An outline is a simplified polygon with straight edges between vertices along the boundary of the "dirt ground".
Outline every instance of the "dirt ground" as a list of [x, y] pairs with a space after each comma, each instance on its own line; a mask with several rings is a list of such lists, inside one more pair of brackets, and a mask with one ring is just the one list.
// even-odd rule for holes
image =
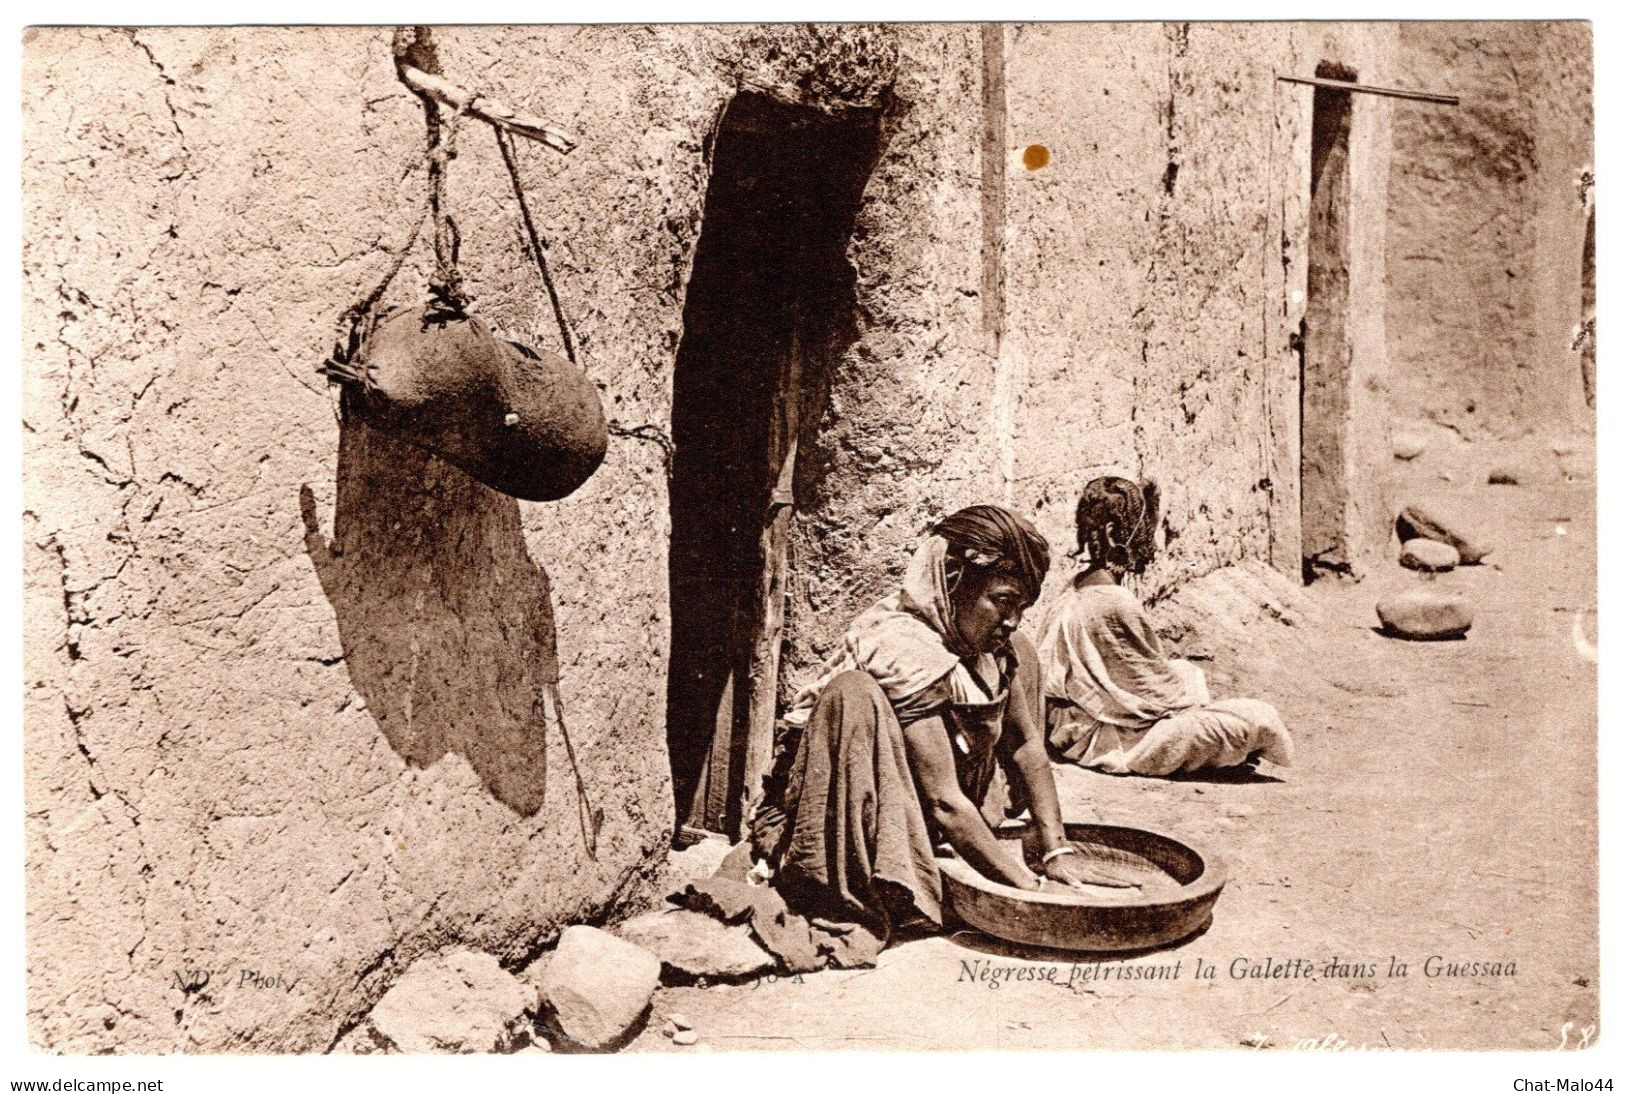
[[[1252, 780], [1116, 778], [1069, 767], [1056, 770], [1066, 818], [1143, 825], [1201, 841], [1225, 856], [1231, 873], [1209, 930], [1179, 945], [1127, 958], [1024, 952], [971, 933], [907, 942], [884, 953], [876, 968], [751, 983], [663, 989], [633, 1050], [1198, 1048], [1549, 1049], [1597, 1037], [1596, 666], [1596, 536], [1594, 479], [1542, 448], [1495, 454], [1463, 448], [1396, 466], [1394, 497], [1460, 503], [1495, 547], [1485, 564], [1429, 579], [1387, 562], [1360, 582], [1320, 581], [1305, 590], [1265, 572], [1239, 568], [1196, 581], [1151, 612], [1182, 652], [1206, 665], [1216, 696], [1249, 695], [1273, 700], [1296, 735], [1298, 765], [1264, 770]], [[1375, 633], [1374, 603], [1385, 591], [1430, 580], [1469, 595], [1477, 620], [1463, 641], [1412, 644]], [[1073, 964], [1168, 965], [1178, 960], [1179, 980], [1070, 980]], [[977, 960], [1003, 969], [1058, 965], [1058, 983], [1012, 982], [993, 987], [966, 974]], [[1512, 976], [1427, 976], [1423, 964], [1433, 955], [1450, 962], [1516, 963]], [[1314, 966], [1314, 979], [1232, 978], [1231, 971], [1299, 958]], [[679, 1049], [661, 1035], [663, 1016], [676, 1011], [694, 1022], [700, 1045]], [[1509, 458], [1520, 467], [1520, 486], [1486, 485], [1485, 469]], [[1375, 977], [1325, 977], [1332, 960], [1375, 967]], [[1196, 958], [1218, 967], [1216, 980], [1193, 978]], [[1391, 957], [1408, 966], [1409, 976], [1388, 976]]]

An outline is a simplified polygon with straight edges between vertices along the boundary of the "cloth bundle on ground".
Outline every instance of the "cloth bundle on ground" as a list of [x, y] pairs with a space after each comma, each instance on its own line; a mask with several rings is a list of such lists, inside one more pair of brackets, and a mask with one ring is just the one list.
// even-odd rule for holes
[[827, 967], [846, 968], [871, 966], [887, 939], [859, 923], [795, 913], [780, 890], [751, 875], [751, 842], [738, 843], [712, 877], [690, 883], [671, 899], [694, 912], [707, 914], [739, 929], [747, 930], [766, 951], [776, 958], [781, 971], [792, 973], [812, 971]]
[[978, 565], [1007, 563], [1035, 597], [1047, 563], [1047, 547], [1029, 523], [991, 506], [976, 506], [944, 521], [913, 554], [899, 592], [866, 611], [849, 628], [840, 653], [823, 667], [815, 683], [800, 694], [786, 720], [792, 730], [751, 822], [750, 842], [757, 878], [770, 878], [770, 888], [723, 875], [689, 886], [681, 903], [728, 920], [750, 922], [757, 939], [789, 969], [868, 964], [897, 932], [942, 926], [942, 879], [935, 861], [940, 840], [923, 810], [904, 741], [903, 725], [940, 715], [949, 730], [960, 788], [989, 818], [1025, 808], [1012, 800], [998, 747], [1008, 702], [1027, 703], [1037, 720], [1041, 701], [1037, 650], [1020, 634], [1003, 654], [966, 654], [955, 633], [948, 573], [950, 555], [975, 552]]
[[1202, 670], [1186, 661], [1169, 658], [1136, 596], [1114, 583], [1071, 587], [1046, 621], [1039, 644], [1048, 706], [1048, 729], [1051, 748], [1069, 761], [1110, 773], [1157, 776], [1240, 764], [1253, 754], [1287, 767], [1293, 760], [1293, 742], [1277, 711], [1269, 703], [1248, 699], [1211, 699]]
[[518, 498], [540, 502], [562, 498], [584, 483], [602, 462], [607, 448], [607, 427], [598, 392], [582, 370], [564, 358], [499, 338], [479, 320], [434, 304], [386, 316], [366, 342], [359, 361], [328, 366], [331, 376], [348, 382], [346, 407], [360, 412], [366, 420], [434, 453], [489, 487]]

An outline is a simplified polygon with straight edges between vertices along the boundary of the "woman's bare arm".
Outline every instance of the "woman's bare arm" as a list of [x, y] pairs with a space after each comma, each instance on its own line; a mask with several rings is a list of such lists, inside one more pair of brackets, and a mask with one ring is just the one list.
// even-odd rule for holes
[[1039, 670], [1037, 650], [1030, 641], [1019, 635], [1014, 643], [1017, 659], [1017, 668], [1006, 710], [1001, 743], [1026, 791], [1028, 803], [1044, 852], [1052, 851], [1066, 842], [1053, 771], [1049, 758], [1039, 706], [1044, 701], [1037, 677]]
[[919, 720], [903, 728], [905, 746], [924, 807], [958, 854], [970, 865], [986, 876], [1002, 883], [1025, 889], [1036, 888], [1039, 879], [1025, 865], [1018, 854], [1012, 854], [1001, 846], [976, 807], [964, 794], [959, 785], [946, 725], [942, 718], [933, 716]]

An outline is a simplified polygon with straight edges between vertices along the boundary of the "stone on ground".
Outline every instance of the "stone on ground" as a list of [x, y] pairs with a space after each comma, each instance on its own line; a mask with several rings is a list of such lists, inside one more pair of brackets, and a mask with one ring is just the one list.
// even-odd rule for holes
[[675, 1044], [686, 1046], [696, 1044], [698, 1040], [698, 1035], [693, 1029], [688, 1030], [681, 1030], [674, 1034], [672, 1039]]
[[1427, 439], [1420, 434], [1408, 432], [1395, 434], [1393, 438], [1393, 453], [1396, 458], [1403, 460], [1412, 460], [1421, 454], [1427, 448]]
[[733, 847], [727, 840], [719, 838], [704, 838], [680, 850], [675, 850], [668, 856], [668, 863], [674, 876], [686, 881], [712, 876]]
[[1517, 469], [1505, 466], [1497, 466], [1488, 471], [1487, 480], [1488, 484], [1511, 485], [1518, 485], [1521, 480], [1521, 474]]
[[755, 941], [747, 926], [726, 924], [710, 916], [684, 909], [644, 913], [621, 924], [615, 930], [616, 935], [657, 955], [670, 979], [705, 977], [709, 979], [749, 977], [772, 971], [776, 963], [773, 957]]
[[1464, 598], [1427, 589], [1415, 589], [1381, 600], [1376, 607], [1377, 615], [1387, 631], [1401, 637], [1426, 640], [1448, 639], [1465, 635], [1473, 623], [1473, 608]]
[[1432, 504], [1423, 505], [1413, 503], [1401, 509], [1396, 520], [1396, 530], [1402, 543], [1415, 539], [1426, 539], [1450, 545], [1456, 549], [1463, 565], [1478, 564], [1492, 549], [1466, 530], [1466, 522], [1456, 514], [1440, 506]]
[[602, 1049], [624, 1038], [642, 1016], [660, 980], [661, 960], [639, 946], [591, 926], [568, 926], [539, 978], [544, 1015], [553, 1029], [576, 1045], [591, 1049]]
[[536, 1003], [534, 992], [513, 975], [502, 969], [495, 956], [467, 949], [459, 948], [421, 958], [385, 993], [365, 1020], [362, 1036], [383, 1051], [406, 1053], [484, 1053], [512, 1051], [525, 1037]]
[[1403, 544], [1399, 560], [1402, 565], [1410, 569], [1426, 572], [1444, 572], [1455, 568], [1460, 562], [1459, 554], [1455, 548], [1447, 544], [1427, 539], [1413, 539]]

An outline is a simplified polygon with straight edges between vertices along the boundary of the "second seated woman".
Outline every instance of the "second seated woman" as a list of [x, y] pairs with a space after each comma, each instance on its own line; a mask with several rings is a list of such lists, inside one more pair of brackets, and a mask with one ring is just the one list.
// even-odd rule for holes
[[1168, 656], [1137, 597], [1120, 583], [1127, 574], [1142, 574], [1154, 555], [1154, 532], [1159, 519], [1157, 485], [1108, 476], [1086, 484], [1076, 510], [1078, 553], [1087, 563], [1045, 620], [1039, 645], [1044, 668], [1049, 742], [1058, 758], [1111, 774], [1157, 776], [1268, 761], [1286, 767], [1293, 762], [1293, 742], [1277, 711], [1270, 703], [1252, 699], [1212, 699], [1201, 669], [1187, 661]]

